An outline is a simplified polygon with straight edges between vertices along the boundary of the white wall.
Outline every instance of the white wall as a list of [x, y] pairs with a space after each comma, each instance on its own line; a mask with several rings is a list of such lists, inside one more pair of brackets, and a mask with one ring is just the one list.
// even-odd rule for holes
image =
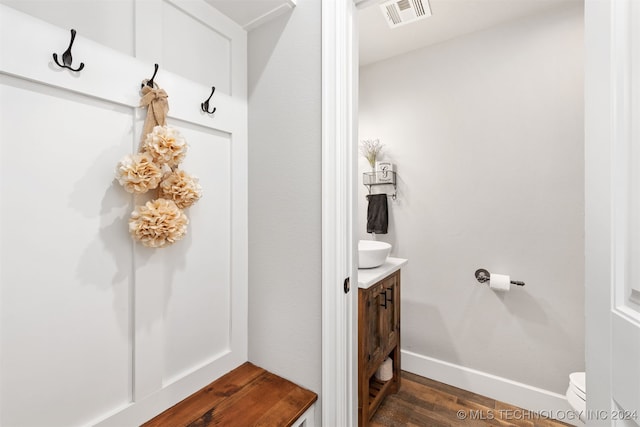
[[[380, 138], [385, 145], [385, 157], [396, 164], [399, 178], [398, 201], [390, 204], [390, 233], [376, 237], [394, 244], [392, 254], [410, 259], [403, 272], [402, 349], [559, 394], [565, 394], [569, 372], [584, 370], [584, 320], [583, 61], [583, 7], [573, 5], [508, 23], [361, 68], [360, 80], [360, 138]], [[527, 282], [525, 287], [500, 295], [477, 283], [473, 272], [480, 267]], [[359, 201], [361, 238], [367, 238], [365, 189], [361, 186]], [[362, 157], [359, 164], [361, 171], [369, 167]]]
[[320, 20], [322, 3], [318, 0], [300, 1], [293, 11], [249, 33], [248, 45], [249, 59], [249, 355], [251, 361], [318, 393], [321, 387], [321, 108]]

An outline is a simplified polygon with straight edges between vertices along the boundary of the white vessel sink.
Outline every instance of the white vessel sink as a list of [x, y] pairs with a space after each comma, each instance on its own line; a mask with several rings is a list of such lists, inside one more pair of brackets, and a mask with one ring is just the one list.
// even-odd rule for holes
[[374, 268], [384, 264], [391, 250], [391, 245], [385, 242], [369, 240], [360, 240], [358, 243], [358, 268]]

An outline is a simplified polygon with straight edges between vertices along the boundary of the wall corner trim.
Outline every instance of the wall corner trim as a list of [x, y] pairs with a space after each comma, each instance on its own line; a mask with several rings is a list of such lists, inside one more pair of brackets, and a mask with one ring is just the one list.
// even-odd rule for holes
[[296, 2], [292, 0], [287, 0], [288, 3], [282, 4], [270, 11], [258, 17], [247, 23], [243, 27], [243, 29], [248, 32], [252, 31], [254, 29], [259, 27], [267, 22], [272, 20], [290, 11], [296, 7]]

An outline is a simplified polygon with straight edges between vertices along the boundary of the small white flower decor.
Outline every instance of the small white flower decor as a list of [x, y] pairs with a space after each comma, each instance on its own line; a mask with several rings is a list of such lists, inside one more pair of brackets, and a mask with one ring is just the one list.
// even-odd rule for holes
[[382, 150], [383, 146], [379, 139], [366, 139], [361, 141], [360, 150], [361, 154], [367, 159], [372, 169], [375, 167], [376, 158]]
[[126, 191], [135, 195], [143, 194], [156, 189], [156, 197], [142, 205], [136, 206], [129, 219], [129, 231], [133, 239], [139, 241], [146, 247], [159, 248], [168, 246], [183, 238], [187, 231], [188, 219], [183, 210], [197, 202], [202, 197], [202, 190], [197, 177], [189, 175], [184, 171], [177, 168], [184, 159], [187, 151], [187, 143], [177, 130], [166, 125], [166, 116], [168, 112], [167, 93], [154, 84], [153, 88], [147, 85], [147, 81], [143, 81], [141, 107], [148, 107], [139, 153], [125, 156], [118, 164], [116, 170], [116, 178]]

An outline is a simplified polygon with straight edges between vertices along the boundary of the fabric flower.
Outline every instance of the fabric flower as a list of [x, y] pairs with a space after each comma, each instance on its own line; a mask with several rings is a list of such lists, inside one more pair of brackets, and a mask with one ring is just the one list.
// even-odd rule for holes
[[152, 132], [147, 135], [141, 149], [151, 155], [155, 162], [159, 165], [165, 164], [172, 168], [178, 165], [185, 157], [187, 149], [187, 145], [185, 140], [176, 129], [166, 126], [155, 126]]
[[126, 191], [130, 193], [141, 194], [147, 192], [148, 190], [157, 188], [162, 178], [162, 170], [153, 162], [153, 158], [148, 154], [144, 153], [128, 155], [120, 161], [116, 169], [116, 178]]
[[183, 238], [186, 233], [188, 223], [188, 219], [184, 213], [173, 201], [160, 198], [155, 200], [147, 202], [144, 206], [137, 206], [131, 215], [129, 222], [129, 230], [133, 238], [139, 241], [145, 246], [155, 248], [162, 248], [174, 243]]
[[201, 187], [198, 182], [198, 178], [190, 175], [181, 170], [177, 170], [165, 176], [159, 187], [159, 197], [174, 201], [179, 208], [184, 209], [192, 205], [200, 199], [201, 195]]

